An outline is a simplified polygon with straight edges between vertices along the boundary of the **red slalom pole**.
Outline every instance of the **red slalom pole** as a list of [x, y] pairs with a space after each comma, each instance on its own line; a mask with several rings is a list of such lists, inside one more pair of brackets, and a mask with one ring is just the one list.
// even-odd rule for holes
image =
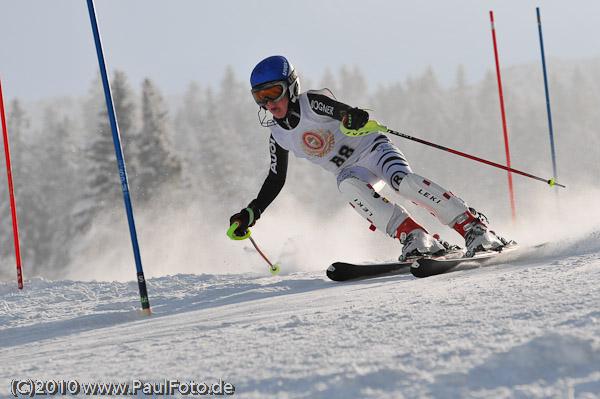
[[[493, 11], [490, 11], [491, 28], [492, 32], [496, 67], [500, 102], [504, 136], [507, 167], [511, 169], [510, 155], [508, 139], [507, 128], [504, 104], [503, 94], [500, 71], [497, 47], [493, 14]], [[513, 224], [516, 224], [516, 216], [512, 175], [510, 171], [508, 171], [508, 179], [512, 216]]]
[[2, 90], [1, 78], [0, 81], [0, 112], [4, 143], [7, 171], [8, 183], [10, 198], [10, 202], [12, 214], [13, 227], [15, 250], [17, 273], [17, 279], [18, 289], [23, 290], [23, 285], [22, 270], [20, 249], [17, 218], [13, 183], [12, 176], [12, 172], [9, 147], [7, 130]]

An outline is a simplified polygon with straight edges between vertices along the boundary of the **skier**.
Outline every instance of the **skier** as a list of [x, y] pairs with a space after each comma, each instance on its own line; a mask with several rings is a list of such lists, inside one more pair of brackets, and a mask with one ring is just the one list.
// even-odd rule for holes
[[[426, 229], [413, 219], [405, 208], [386, 199], [377, 193], [386, 183], [400, 195], [426, 208], [443, 224], [451, 227], [464, 237], [467, 256], [472, 256], [476, 251], [499, 250], [508, 242], [488, 229], [486, 218], [452, 193], [428, 179], [413, 173], [403, 153], [381, 131], [358, 137], [350, 137], [342, 132], [342, 128], [353, 130], [361, 129], [370, 119], [367, 111], [338, 102], [329, 89], [313, 90], [301, 93], [298, 75], [290, 62], [284, 56], [271, 56], [259, 62], [253, 70], [250, 79], [252, 96], [259, 106], [259, 118], [261, 125], [270, 127], [271, 133], [269, 144], [271, 156], [270, 170], [256, 198], [243, 209], [230, 218], [230, 226], [236, 222], [240, 225], [229, 238], [242, 239], [281, 191], [286, 179], [289, 150], [297, 157], [305, 158], [336, 175], [339, 191], [356, 211], [370, 222], [372, 230], [379, 229], [403, 244], [400, 260], [405, 260], [413, 257], [442, 254], [450, 248], [448, 243], [430, 235]], [[274, 118], [265, 122], [267, 109]]]

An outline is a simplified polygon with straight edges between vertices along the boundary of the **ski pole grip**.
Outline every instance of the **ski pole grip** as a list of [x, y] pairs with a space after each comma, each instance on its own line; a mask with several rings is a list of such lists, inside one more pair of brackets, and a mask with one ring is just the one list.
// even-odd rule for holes
[[369, 120], [362, 128], [354, 130], [345, 128], [342, 122], [340, 126], [340, 130], [346, 135], [352, 137], [358, 137], [365, 136], [378, 131], [385, 132], [388, 130], [386, 126], [381, 125], [377, 122], [373, 120]]
[[239, 236], [235, 234], [235, 230], [239, 227], [241, 223], [239, 220], [235, 220], [231, 225], [226, 234], [232, 240], [243, 240], [249, 237], [250, 237], [250, 231], [249, 228], [243, 236]]

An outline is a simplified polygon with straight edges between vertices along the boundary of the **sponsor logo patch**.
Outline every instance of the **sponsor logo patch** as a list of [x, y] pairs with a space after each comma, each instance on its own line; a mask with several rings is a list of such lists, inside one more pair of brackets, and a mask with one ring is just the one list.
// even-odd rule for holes
[[318, 130], [314, 131], [305, 132], [302, 136], [302, 147], [305, 153], [313, 157], [322, 157], [329, 153], [335, 144], [334, 135], [330, 130]]
[[327, 105], [322, 102], [314, 100], [311, 100], [310, 104], [312, 109], [318, 111], [320, 111], [328, 115], [333, 116], [334, 112], [334, 107], [330, 105]]

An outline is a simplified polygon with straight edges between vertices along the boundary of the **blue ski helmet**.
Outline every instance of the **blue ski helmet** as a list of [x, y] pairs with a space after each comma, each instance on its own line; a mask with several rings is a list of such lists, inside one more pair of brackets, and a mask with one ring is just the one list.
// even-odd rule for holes
[[297, 73], [291, 63], [283, 56], [272, 56], [263, 60], [256, 65], [251, 74], [250, 81], [253, 90], [254, 89], [261, 85], [272, 82], [280, 81], [284, 83], [284, 87], [289, 90], [290, 98], [291, 102], [297, 102], [300, 91], [300, 85]]

